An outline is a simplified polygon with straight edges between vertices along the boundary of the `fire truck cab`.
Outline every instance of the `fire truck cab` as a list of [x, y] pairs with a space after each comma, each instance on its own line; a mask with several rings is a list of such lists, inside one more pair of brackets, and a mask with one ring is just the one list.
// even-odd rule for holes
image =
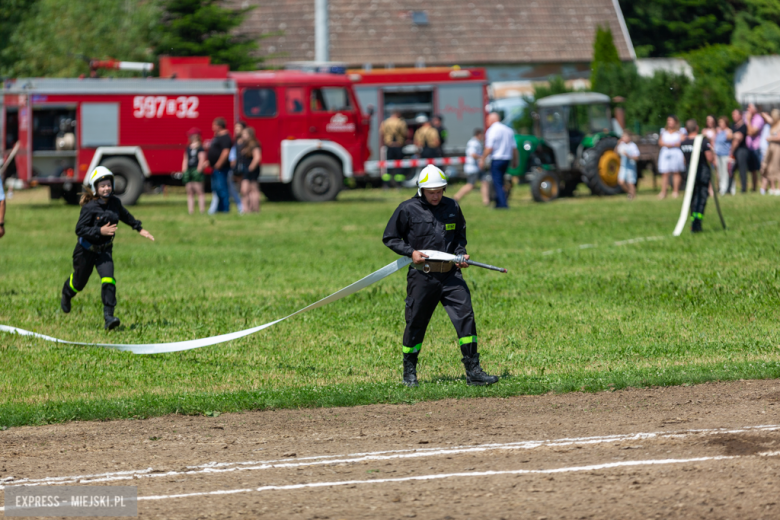
[[233, 123], [241, 120], [254, 129], [262, 147], [261, 190], [272, 200], [293, 198], [303, 201], [334, 200], [347, 178], [363, 172], [368, 155], [369, 118], [363, 115], [349, 79], [343, 74], [314, 74], [297, 71], [229, 73], [224, 66], [209, 66], [207, 61], [196, 66], [166, 66], [176, 76], [169, 79], [54, 79], [40, 78], [9, 80], [3, 83], [0, 119], [0, 150], [25, 185], [50, 185], [53, 198], [63, 197], [69, 203], [77, 203], [83, 179], [95, 166], [103, 165], [114, 171], [116, 194], [127, 204], [134, 204], [143, 192], [144, 184], [178, 184], [189, 128], [198, 127], [207, 145], [212, 135], [212, 121], [223, 116], [232, 135]]

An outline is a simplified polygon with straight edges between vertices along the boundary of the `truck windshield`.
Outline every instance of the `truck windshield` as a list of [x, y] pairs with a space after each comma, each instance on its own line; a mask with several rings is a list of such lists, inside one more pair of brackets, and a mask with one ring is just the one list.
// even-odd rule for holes
[[314, 111], [326, 111], [330, 112], [337, 111], [344, 111], [351, 110], [349, 94], [345, 88], [333, 87], [324, 87], [322, 88], [314, 88], [311, 92], [311, 109]]

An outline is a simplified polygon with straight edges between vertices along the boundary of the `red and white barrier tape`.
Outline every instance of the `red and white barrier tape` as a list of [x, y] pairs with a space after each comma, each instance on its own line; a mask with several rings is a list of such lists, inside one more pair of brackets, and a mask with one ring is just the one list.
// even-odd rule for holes
[[385, 160], [387, 161], [369, 161], [365, 163], [365, 169], [390, 168], [403, 168], [424, 166], [429, 164], [440, 165], [447, 165], [464, 164], [466, 161], [466, 157], [449, 157], [445, 158], [421, 159]]

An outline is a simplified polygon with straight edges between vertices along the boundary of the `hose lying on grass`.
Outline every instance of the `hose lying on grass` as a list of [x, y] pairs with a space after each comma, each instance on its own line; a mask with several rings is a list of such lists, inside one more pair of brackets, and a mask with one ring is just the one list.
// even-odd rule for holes
[[[109, 344], [66, 341], [26, 330], [0, 324], [0, 331], [39, 338], [48, 341], [59, 343], [75, 345], [106, 347], [138, 354], [155, 354], [189, 350], [219, 344], [253, 334], [297, 315], [323, 306], [355, 293], [381, 280], [405, 267], [411, 263], [411, 258], [402, 257], [369, 275], [338, 291], [318, 301], [283, 318], [245, 330], [206, 338], [176, 342], [149, 344]], [[447, 261], [462, 260], [462, 258], [435, 251], [421, 251], [438, 261]], [[496, 270], [503, 269], [490, 266], [484, 266]], [[485, 264], [470, 263], [481, 267]], [[504, 268], [501, 272], [507, 272]]]

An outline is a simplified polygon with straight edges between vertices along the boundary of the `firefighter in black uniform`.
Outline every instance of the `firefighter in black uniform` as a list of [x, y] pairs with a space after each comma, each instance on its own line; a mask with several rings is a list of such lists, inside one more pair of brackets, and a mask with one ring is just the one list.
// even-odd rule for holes
[[105, 330], [115, 329], [121, 321], [113, 315], [116, 304], [116, 285], [112, 255], [113, 242], [118, 222], [121, 221], [139, 232], [141, 236], [154, 240], [153, 236], [141, 227], [141, 222], [135, 219], [123, 206], [120, 200], [112, 194], [114, 181], [113, 173], [105, 167], [98, 166], [89, 177], [81, 199], [82, 208], [76, 228], [78, 241], [73, 253], [73, 272], [65, 281], [62, 291], [61, 308], [64, 313], [69, 313], [71, 309], [71, 299], [86, 286], [94, 267], [101, 277], [102, 285], [101, 295], [104, 308]]
[[488, 385], [498, 381], [498, 377], [486, 374], [481, 368], [477, 351], [477, 333], [469, 289], [459, 269], [469, 267], [466, 263], [456, 265], [449, 262], [426, 261], [427, 256], [420, 250], [434, 250], [456, 255], [466, 255], [466, 223], [458, 203], [442, 195], [448, 181], [441, 170], [432, 164], [424, 168], [420, 174], [417, 195], [399, 205], [388, 223], [383, 236], [383, 243], [399, 255], [411, 257], [413, 261], [407, 276], [407, 294], [405, 312], [406, 326], [403, 338], [403, 382], [410, 387], [417, 386], [416, 368], [418, 357], [429, 321], [438, 303], [442, 303], [457, 332], [468, 385]]
[[[713, 163], [714, 159], [714, 155], [709, 140], [705, 137], [702, 142], [700, 155], [698, 163], [691, 201], [691, 232], [697, 233], [702, 231], [702, 222], [710, 188], [711, 173], [709, 165]], [[694, 138], [697, 136], [699, 128], [696, 120], [691, 119], [686, 122], [686, 129], [688, 133], [686, 139], [681, 142], [681, 149], [685, 158], [686, 165], [690, 166], [694, 145]]]

